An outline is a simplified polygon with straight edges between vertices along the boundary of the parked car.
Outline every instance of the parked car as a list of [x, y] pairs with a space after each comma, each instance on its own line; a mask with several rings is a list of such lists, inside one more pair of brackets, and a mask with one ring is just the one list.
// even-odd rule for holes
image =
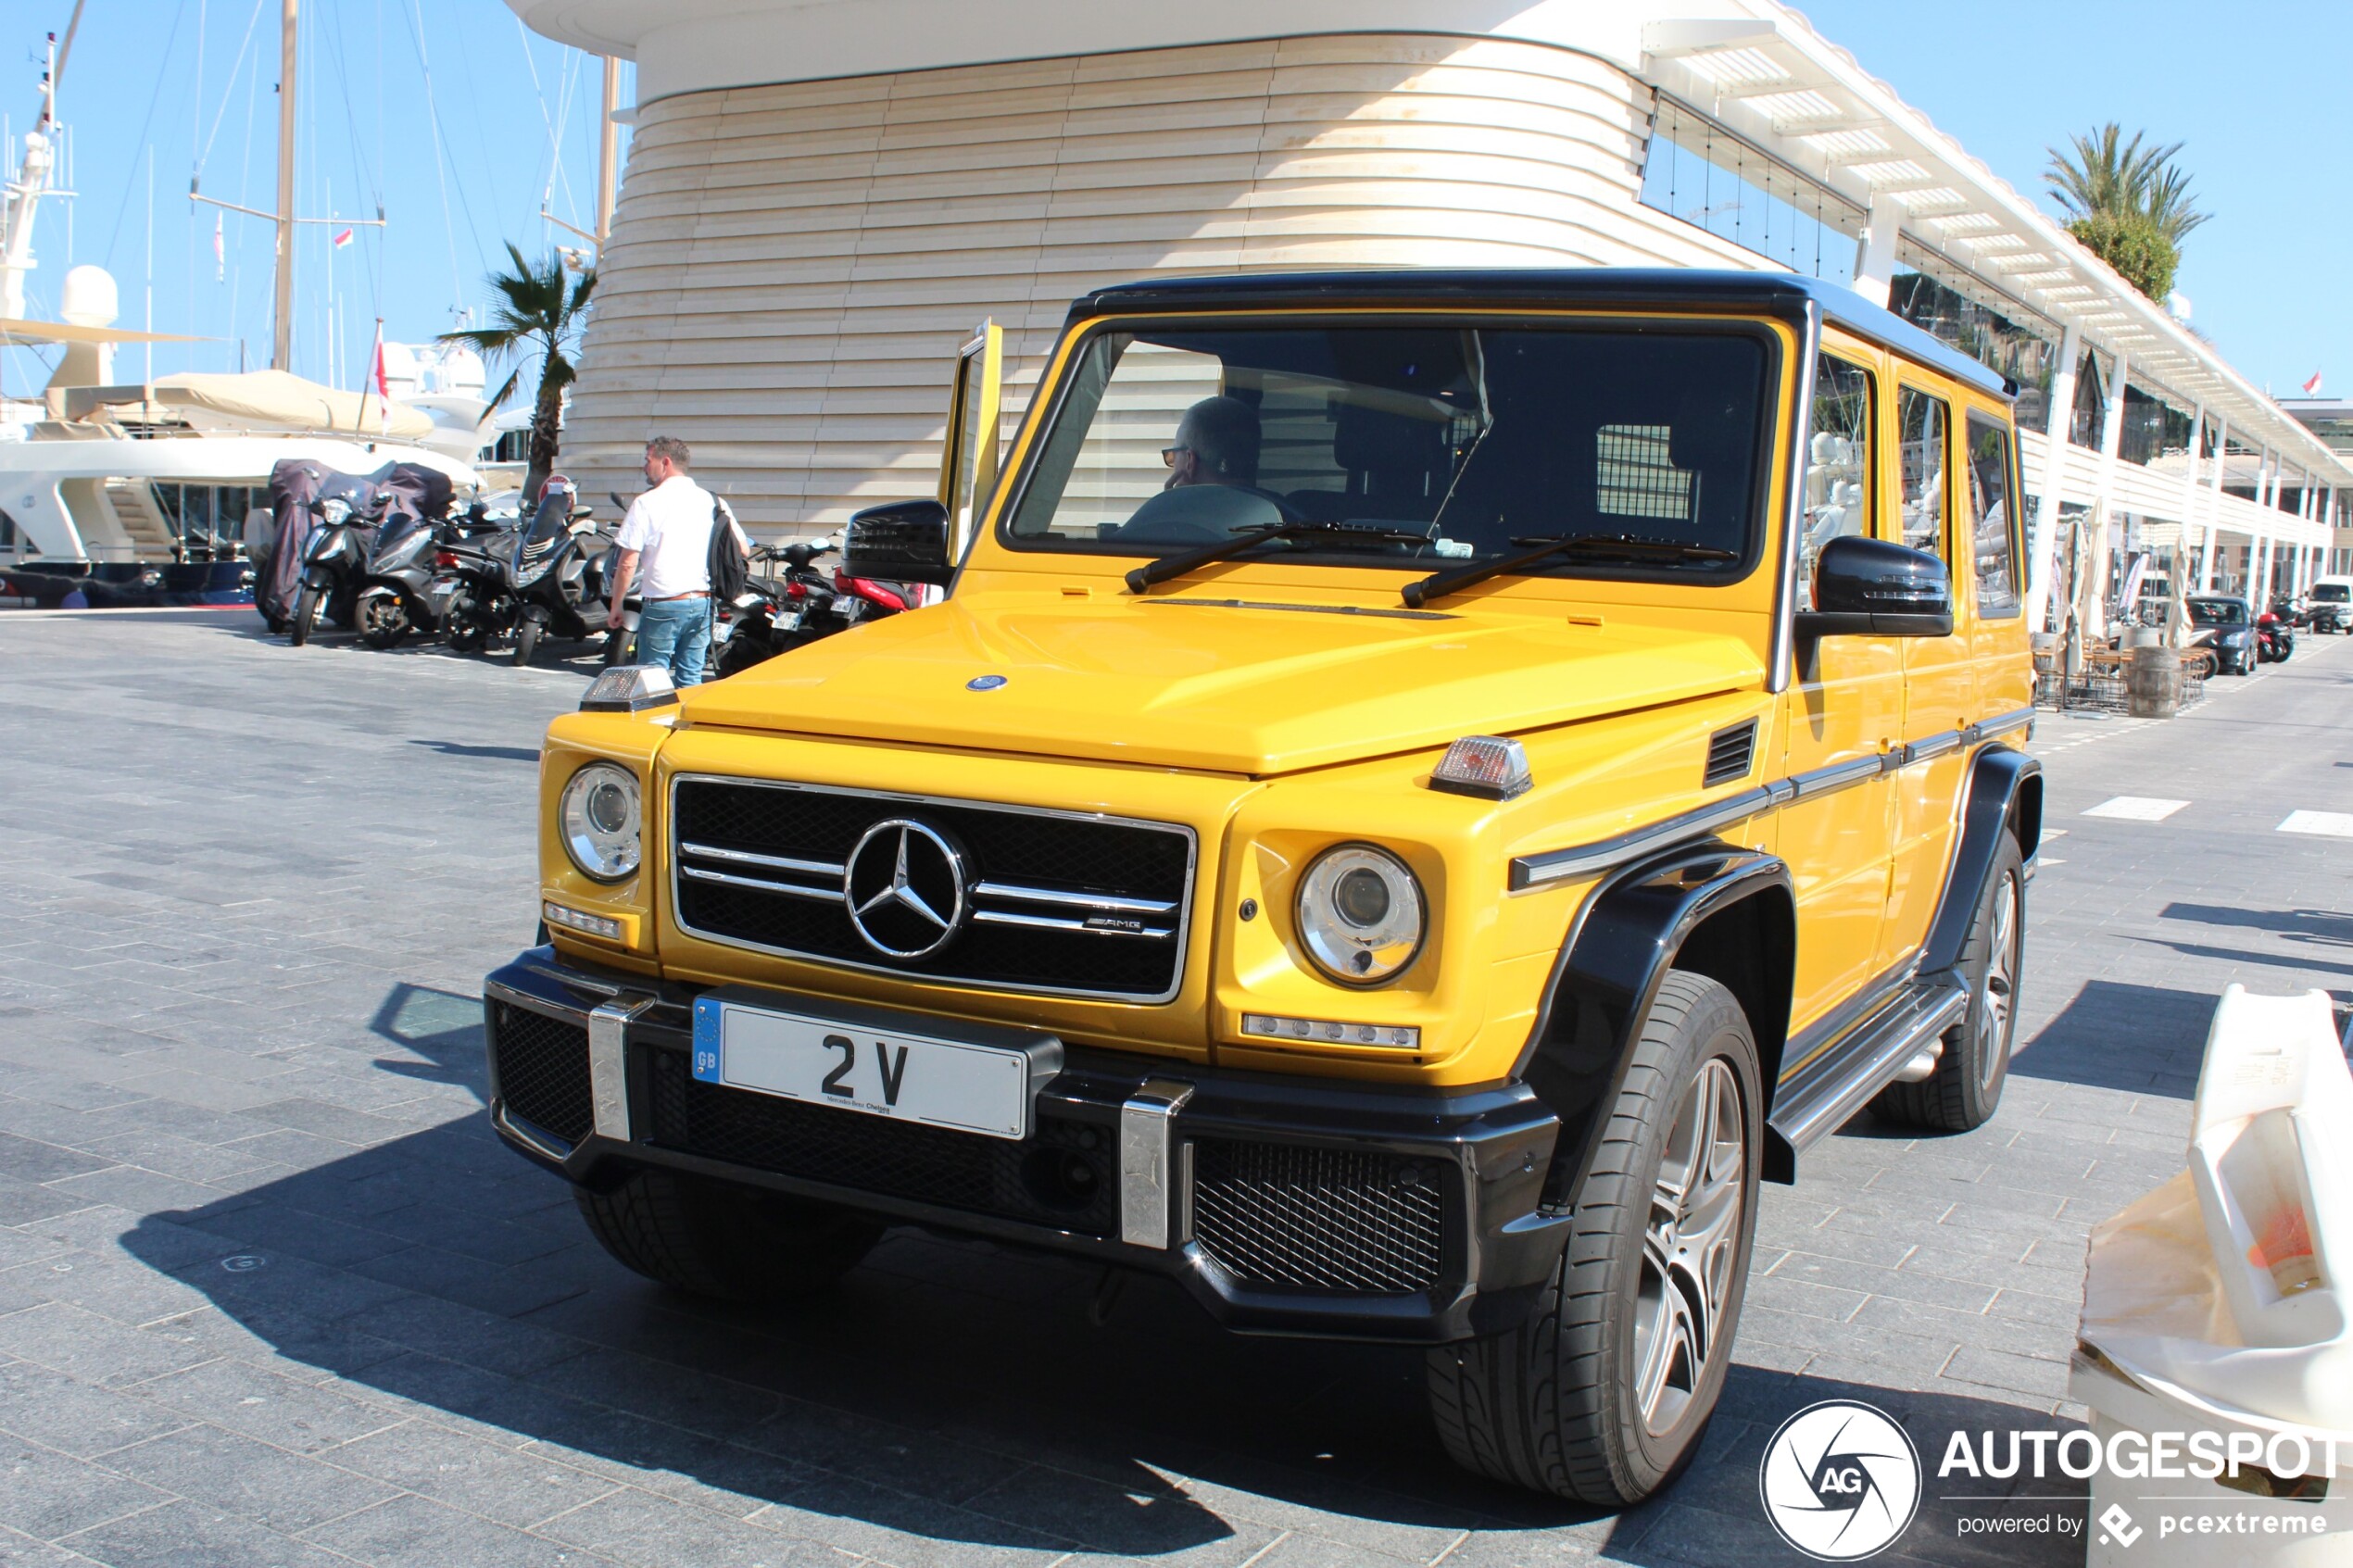
[[2192, 630], [2186, 647], [2208, 649], [2214, 658], [2216, 672], [2237, 675], [2252, 674], [2259, 659], [2256, 627], [2246, 599], [2232, 596], [2202, 595], [2190, 596], [2184, 601]]
[[[491, 1121], [512, 1148], [572, 1182], [586, 1225], [628, 1267], [696, 1295], [769, 1302], [824, 1290], [894, 1224], [919, 1223], [1167, 1276], [1236, 1332], [1423, 1345], [1432, 1414], [1448, 1452], [1484, 1475], [1612, 1509], [1656, 1493], [1692, 1459], [1725, 1386], [1766, 1180], [1791, 1181], [1810, 1145], [1865, 1108], [1925, 1133], [1979, 1126], [2003, 1097], [2044, 790], [2020, 740], [2033, 723], [2011, 405], [2001, 378], [1841, 287], [1790, 274], [1502, 270], [1159, 279], [1080, 298], [998, 482], [970, 517], [926, 499], [860, 514], [846, 543], [845, 576], [956, 585], [953, 596], [682, 694], [645, 667], [608, 670], [546, 735], [539, 899], [550, 938], [486, 980]], [[1884, 439], [1914, 431], [1955, 483], [1905, 496]]]
[[2308, 623], [2314, 632], [2338, 633], [2353, 632], [2353, 577], [2322, 577], [2313, 583], [2308, 601]]

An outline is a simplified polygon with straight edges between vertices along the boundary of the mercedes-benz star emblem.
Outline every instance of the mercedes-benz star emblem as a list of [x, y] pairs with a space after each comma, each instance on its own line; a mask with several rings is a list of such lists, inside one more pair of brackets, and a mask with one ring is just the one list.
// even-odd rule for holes
[[963, 854], [942, 833], [920, 822], [893, 818], [876, 822], [863, 834], [846, 862], [843, 885], [845, 908], [854, 927], [870, 947], [888, 957], [907, 961], [925, 958], [946, 945], [963, 925], [966, 903], [966, 877]]

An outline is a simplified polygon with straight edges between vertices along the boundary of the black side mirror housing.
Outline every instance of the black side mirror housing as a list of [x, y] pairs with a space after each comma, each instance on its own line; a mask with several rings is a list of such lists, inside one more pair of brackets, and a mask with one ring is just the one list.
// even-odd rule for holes
[[1950, 577], [1944, 562], [1931, 553], [1876, 538], [1843, 535], [1829, 541], [1816, 559], [1813, 609], [1796, 612], [1794, 630], [1800, 638], [1843, 635], [1938, 637], [1950, 635], [1954, 629]]
[[947, 584], [955, 571], [950, 557], [950, 520], [946, 508], [935, 499], [920, 499], [871, 507], [853, 515], [846, 527], [840, 570], [848, 576], [930, 584]]

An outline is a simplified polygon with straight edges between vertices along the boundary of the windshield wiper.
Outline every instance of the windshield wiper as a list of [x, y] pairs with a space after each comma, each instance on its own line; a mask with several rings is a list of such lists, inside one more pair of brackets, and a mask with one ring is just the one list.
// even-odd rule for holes
[[1405, 606], [1419, 608], [1428, 601], [1496, 576], [1523, 571], [1554, 556], [1574, 554], [1592, 556], [1617, 555], [1634, 560], [1663, 559], [1700, 562], [1727, 562], [1738, 560], [1738, 553], [1706, 546], [1620, 535], [1583, 535], [1567, 538], [1514, 538], [1511, 543], [1529, 546], [1514, 553], [1441, 571], [1405, 585], [1401, 593]]
[[1375, 544], [1401, 543], [1428, 544], [1428, 533], [1323, 521], [1300, 521], [1261, 528], [1188, 551], [1160, 558], [1125, 574], [1129, 592], [1141, 595], [1152, 584], [1181, 576], [1201, 566], [1242, 554], [1261, 545], [1305, 536]]

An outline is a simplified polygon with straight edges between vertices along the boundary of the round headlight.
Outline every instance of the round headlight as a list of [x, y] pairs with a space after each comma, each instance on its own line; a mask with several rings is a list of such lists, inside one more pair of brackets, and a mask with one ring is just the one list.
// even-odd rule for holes
[[1376, 983], [1397, 975], [1414, 960], [1426, 933], [1425, 900], [1412, 872], [1392, 854], [1366, 845], [1348, 845], [1327, 852], [1311, 864], [1302, 882], [1297, 903], [1298, 926], [1303, 945], [1317, 965], [1335, 979], [1356, 985]]
[[634, 873], [640, 864], [640, 798], [637, 782], [628, 770], [610, 762], [592, 762], [579, 769], [565, 784], [560, 800], [561, 829], [565, 848], [573, 864], [585, 875], [602, 882], [620, 882]]
[[339, 497], [330, 497], [320, 504], [320, 515], [323, 521], [331, 525], [340, 523], [350, 516], [351, 508], [348, 502]]

